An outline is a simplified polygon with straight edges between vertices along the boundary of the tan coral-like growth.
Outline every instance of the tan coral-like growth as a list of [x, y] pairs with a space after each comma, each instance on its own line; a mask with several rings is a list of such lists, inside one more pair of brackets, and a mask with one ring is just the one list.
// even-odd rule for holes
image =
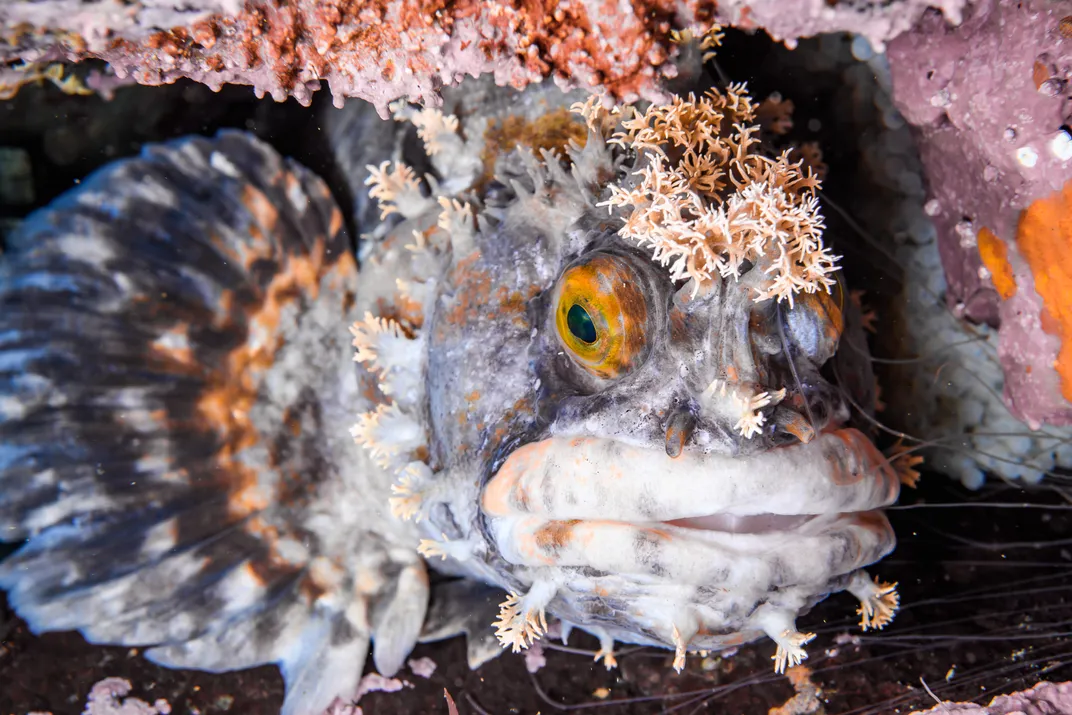
[[408, 218], [418, 215], [430, 205], [430, 201], [422, 195], [419, 181], [414, 171], [406, 164], [398, 164], [392, 169], [392, 162], [384, 161], [379, 166], [369, 165], [365, 168], [370, 172], [364, 183], [370, 187], [368, 195], [378, 201], [381, 210], [380, 219], [384, 219], [389, 215], [397, 212]]
[[897, 474], [901, 484], [910, 488], [916, 488], [921, 477], [918, 467], [925, 461], [923, 456], [903, 445], [903, 438], [899, 438], [898, 442], [889, 450], [888, 457], [890, 464]]
[[376, 409], [359, 415], [357, 421], [351, 428], [350, 432], [356, 443], [366, 448], [373, 460], [382, 468], [400, 471], [410, 460], [405, 458], [416, 450], [424, 446], [426, 437], [423, 428], [419, 422], [401, 411], [397, 404], [379, 404]]
[[474, 215], [472, 208], [468, 203], [442, 196], [437, 199], [441, 209], [437, 222], [437, 227], [446, 233], [450, 240], [455, 256], [462, 256], [471, 252], [475, 247], [476, 227]]
[[786, 389], [757, 392], [745, 385], [736, 384], [732, 385], [723, 379], [715, 379], [707, 386], [702, 395], [704, 399], [713, 398], [716, 394], [720, 397], [730, 396], [739, 417], [733, 428], [744, 438], [748, 439], [762, 431], [762, 427], [766, 421], [766, 417], [760, 410], [768, 405], [780, 403], [785, 397]]
[[423, 499], [411, 476], [403, 474], [396, 483], [392, 484], [391, 491], [394, 496], [389, 498], [389, 505], [392, 515], [403, 520], [409, 520], [415, 518], [419, 521]]
[[675, 646], [675, 655], [672, 666], [676, 672], [680, 673], [685, 668], [686, 660], [686, 654], [687, 644], [676, 625], [672, 628], [672, 636]]
[[817, 636], [813, 633], [803, 633], [785, 630], [777, 641], [776, 653], [772, 658], [775, 664], [774, 668], [775, 672], [780, 674], [785, 673], [787, 667], [794, 668], [809, 657], [803, 647]]
[[734, 428], [747, 440], [760, 432], [765, 421], [765, 415], [759, 410], [773, 403], [777, 403], [784, 399], [786, 392], [784, 388], [774, 392], [763, 392], [746, 397], [735, 395], [735, 399], [741, 410], [741, 416]]
[[792, 129], [793, 125], [792, 115], [794, 110], [794, 103], [788, 99], [784, 99], [780, 93], [772, 93], [757, 106], [756, 113], [757, 121], [764, 130], [777, 135], [785, 135]]
[[392, 319], [374, 316], [367, 311], [364, 319], [351, 325], [349, 329], [353, 337], [352, 344], [356, 349], [353, 361], [364, 363], [374, 369], [378, 354], [378, 345], [383, 338], [402, 340], [408, 340], [401, 325]]
[[591, 131], [605, 137], [611, 133], [621, 113], [620, 107], [615, 106], [608, 109], [606, 105], [606, 94], [592, 94], [583, 102], [575, 102], [570, 107], [570, 112], [580, 115], [585, 121], [587, 128]]
[[38, 82], [49, 81], [67, 95], [93, 95], [93, 90], [87, 88], [79, 77], [71, 74], [64, 78], [65, 65], [58, 63], [53, 63], [46, 66], [38, 63], [27, 62], [21, 64], [4, 67], [0, 66], [0, 101], [14, 98], [22, 86]]
[[421, 539], [417, 548], [418, 553], [427, 560], [435, 557], [439, 557], [444, 561], [448, 558], [448, 553], [444, 546], [444, 542], [439, 542], [432, 539]]
[[[715, 57], [715, 49], [720, 46], [725, 37], [722, 26], [716, 23], [712, 25], [700, 35], [699, 47], [703, 53], [702, 58], [705, 63]], [[694, 32], [690, 28], [682, 30], [670, 30], [670, 41], [676, 44], [686, 44], [696, 39]]]
[[618, 667], [618, 663], [613, 648], [613, 640], [611, 647], [601, 646], [599, 650], [593, 655], [593, 662], [598, 662], [602, 660], [606, 669], [611, 670]]
[[717, 276], [738, 278], [746, 261], [754, 263], [769, 277], [757, 292], [756, 301], [774, 298], [792, 303], [795, 293], [828, 290], [836, 282], [829, 274], [837, 269], [836, 258], [823, 245], [824, 226], [816, 193], [818, 179], [799, 162], [790, 162], [788, 151], [775, 158], [763, 155], [754, 123], [756, 107], [741, 85], [732, 85], [723, 93], [711, 90], [701, 96], [675, 97], [670, 104], [656, 105], [621, 122], [622, 129], [611, 141], [644, 154], [647, 160], [635, 174], [640, 180], [624, 186], [611, 184], [611, 196], [599, 205], [628, 210], [620, 235], [652, 250], [654, 260], [667, 267], [675, 280], [693, 279], [695, 288]]
[[457, 138], [457, 132], [459, 125], [459, 119], [453, 115], [445, 115], [442, 111], [432, 108], [427, 108], [413, 113], [409, 119], [417, 129], [419, 138], [422, 140], [429, 155], [433, 155], [443, 150], [443, 142], [451, 138]]
[[882, 582], [877, 579], [871, 580], [863, 571], [855, 573], [848, 589], [857, 597], [861, 604], [856, 613], [861, 616], [860, 626], [862, 630], [881, 630], [892, 621], [899, 607], [899, 596], [896, 590], [897, 583], [888, 583]]
[[712, 25], [703, 33], [700, 44], [700, 48], [703, 52], [702, 59], [706, 63], [715, 57], [715, 49], [720, 46], [725, 37], [722, 26], [716, 23]]
[[547, 625], [545, 613], [542, 608], [532, 610], [524, 608], [523, 601], [517, 593], [510, 593], [505, 601], [500, 604], [499, 620], [492, 624], [496, 629], [496, 636], [504, 648], [510, 646], [513, 653], [519, 652], [541, 638], [546, 631]]

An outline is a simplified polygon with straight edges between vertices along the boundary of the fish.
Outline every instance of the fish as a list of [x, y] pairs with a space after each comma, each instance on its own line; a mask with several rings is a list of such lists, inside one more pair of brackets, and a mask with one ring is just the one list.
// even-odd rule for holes
[[690, 652], [720, 650], [769, 636], [777, 673], [800, 663], [814, 634], [798, 631], [796, 619], [833, 592], [851, 592], [864, 630], [885, 627], [899, 607], [897, 591], [864, 570], [893, 551], [897, 540], [882, 510], [897, 500], [902, 477], [864, 432], [851, 424], [851, 406], [873, 403], [868, 356], [837, 349], [845, 335], [863, 336], [861, 322], [825, 243], [815, 174], [787, 153], [773, 153], [758, 134], [755, 103], [740, 84], [645, 107], [614, 107], [546, 85], [519, 93], [480, 84], [456, 95], [454, 111], [397, 106], [395, 126], [352, 111], [331, 130], [356, 201], [357, 246], [328, 183], [248, 133], [232, 131], [147, 146], [139, 156], [111, 163], [29, 218], [10, 239], [0, 269], [0, 536], [25, 543], [0, 565], [0, 587], [34, 632], [78, 629], [90, 642], [138, 646], [159, 665], [221, 672], [275, 662], [286, 680], [285, 715], [314, 715], [355, 692], [368, 652], [381, 675], [394, 675], [417, 642], [467, 634], [470, 666], [539, 641], [552, 619], [597, 636], [608, 669], [619, 641], [668, 648], [679, 671]]

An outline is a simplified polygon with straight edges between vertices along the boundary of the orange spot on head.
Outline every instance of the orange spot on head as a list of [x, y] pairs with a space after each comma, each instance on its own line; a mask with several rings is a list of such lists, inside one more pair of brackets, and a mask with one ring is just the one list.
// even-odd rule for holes
[[982, 227], [977, 234], [977, 244], [981, 260], [991, 275], [991, 281], [1002, 299], [1006, 300], [1010, 298], [1016, 293], [1017, 287], [1011, 266], [1008, 261], [1008, 253], [1006, 244], [986, 227]]
[[571, 141], [583, 146], [587, 138], [586, 128], [576, 115], [559, 106], [531, 121], [519, 116], [510, 116], [490, 122], [484, 134], [485, 149], [482, 156], [487, 172], [480, 180], [481, 185], [491, 179], [496, 157], [507, 154], [519, 146], [529, 147], [539, 157], [541, 150], [552, 150], [564, 158]]
[[1033, 275], [1036, 289], [1054, 322], [1061, 340], [1061, 346], [1055, 366], [1061, 380], [1062, 396], [1072, 403], [1072, 181], [1068, 181], [1060, 191], [1035, 201], [1021, 214], [1016, 237], [1017, 245], [1029, 266]]
[[445, 313], [445, 320], [449, 325], [459, 326], [474, 322], [482, 315], [493, 316], [497, 313], [491, 306], [492, 286], [492, 274], [488, 271], [475, 266], [481, 255], [475, 251], [459, 261], [455, 261], [450, 274], [450, 281], [457, 289], [452, 307]]

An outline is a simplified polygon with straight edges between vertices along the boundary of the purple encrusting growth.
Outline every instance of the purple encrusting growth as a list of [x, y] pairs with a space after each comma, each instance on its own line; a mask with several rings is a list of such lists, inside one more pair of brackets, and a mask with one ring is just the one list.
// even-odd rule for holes
[[127, 696], [132, 688], [130, 681], [120, 678], [108, 678], [95, 684], [90, 692], [83, 715], [169, 715], [172, 711], [166, 700], [158, 699], [151, 705], [137, 698]]
[[[110, 677], [95, 683], [88, 696], [82, 715], [169, 715], [172, 711], [170, 704], [165, 699], [158, 699], [150, 704], [136, 697], [128, 696], [132, 689], [131, 683], [126, 678]], [[52, 715], [52, 712], [31, 712], [26, 715]]]
[[[1061, 396], [1053, 366], [1061, 342], [1043, 329], [1043, 308], [1027, 266], [1017, 254], [1013, 240], [1020, 214], [1030, 203], [1059, 189], [1072, 175], [1072, 135], [1069, 126], [1069, 83], [1072, 78], [1072, 28], [1069, 24], [1072, 3], [1031, 1], [1019, 3], [990, 1], [973, 4], [958, 27], [951, 27], [936, 15], [927, 15], [916, 28], [891, 41], [888, 52], [895, 104], [913, 126], [930, 194], [926, 209], [935, 224], [948, 287], [947, 300], [952, 309], [970, 320], [1001, 326], [999, 351], [1005, 374], [1005, 401], [1017, 417], [1031, 424], [1072, 424], [1072, 406]], [[979, 254], [979, 235], [985, 228], [1006, 244], [1017, 284], [1015, 294], [1002, 301]]]
[[926, 711], [914, 713], [912, 715], [1057, 715], [1072, 712], [1072, 682], [1055, 683], [1049, 682], [1042, 682], [1029, 689], [1019, 692], [994, 697], [988, 705], [984, 706], [973, 703], [962, 703], [944, 702]]

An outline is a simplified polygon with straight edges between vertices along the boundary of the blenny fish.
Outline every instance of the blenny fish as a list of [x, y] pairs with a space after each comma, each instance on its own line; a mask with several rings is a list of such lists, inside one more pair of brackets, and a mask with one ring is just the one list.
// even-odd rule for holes
[[[849, 426], [849, 404], [871, 404], [854, 386], [874, 384], [866, 354], [838, 352], [841, 337], [862, 329], [824, 240], [814, 174], [787, 153], [773, 154], [759, 137], [755, 105], [741, 85], [674, 98], [662, 106], [614, 108], [546, 86], [521, 93], [480, 86], [454, 96], [454, 112], [398, 106], [395, 127], [359, 111], [335, 128], [340, 164], [369, 191], [381, 215], [371, 224], [360, 196], [357, 251], [327, 183], [251, 135], [233, 130], [146, 147], [140, 156], [110, 164], [34, 215], [11, 238], [0, 271], [0, 536], [26, 544], [0, 565], [0, 585], [35, 632], [76, 628], [91, 642], [147, 647], [146, 657], [165, 666], [222, 671], [278, 662], [286, 682], [285, 714], [314, 715], [354, 693], [369, 649], [380, 673], [395, 674], [416, 642], [467, 633], [473, 668], [506, 646], [518, 651], [543, 636], [551, 618], [599, 637], [601, 659], [611, 668], [617, 641], [670, 648], [680, 670], [689, 652], [721, 649], [768, 636], [776, 642], [775, 670], [799, 664], [813, 635], [797, 630], [796, 618], [831, 593], [848, 590], [858, 598], [863, 629], [884, 627], [898, 607], [896, 590], [861, 570], [891, 552], [896, 539], [881, 509], [898, 499], [899, 476], [863, 433]], [[492, 138], [491, 117], [521, 116], [538, 139]]]

